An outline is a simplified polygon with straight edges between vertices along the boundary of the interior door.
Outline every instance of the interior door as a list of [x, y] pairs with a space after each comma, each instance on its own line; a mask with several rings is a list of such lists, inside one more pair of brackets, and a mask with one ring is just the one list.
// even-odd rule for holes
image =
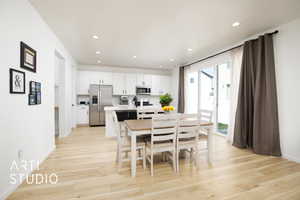
[[100, 125], [100, 90], [99, 85], [90, 85], [89, 93], [90, 95], [90, 100], [89, 111], [90, 109], [89, 116], [89, 122], [90, 126], [93, 126]]

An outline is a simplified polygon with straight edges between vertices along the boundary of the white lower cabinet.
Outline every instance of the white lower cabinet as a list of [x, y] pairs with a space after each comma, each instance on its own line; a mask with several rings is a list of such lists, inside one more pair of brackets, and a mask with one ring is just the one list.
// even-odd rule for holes
[[89, 124], [89, 106], [87, 105], [78, 105], [77, 107], [77, 111], [76, 115], [77, 119], [77, 124], [80, 125], [85, 125]]

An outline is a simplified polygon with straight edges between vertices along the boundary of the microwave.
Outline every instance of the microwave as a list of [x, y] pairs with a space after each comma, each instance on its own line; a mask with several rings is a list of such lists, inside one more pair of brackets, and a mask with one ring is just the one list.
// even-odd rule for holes
[[139, 95], [150, 95], [151, 93], [151, 88], [143, 87], [136, 87], [136, 94]]

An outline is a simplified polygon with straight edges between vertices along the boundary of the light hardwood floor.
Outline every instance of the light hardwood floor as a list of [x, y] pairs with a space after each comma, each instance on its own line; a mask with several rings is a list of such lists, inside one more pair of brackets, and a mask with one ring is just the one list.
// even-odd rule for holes
[[59, 178], [58, 184], [54, 185], [47, 184], [35, 185], [23, 184], [7, 199], [12, 200], [73, 200], [77, 199], [90, 200], [127, 199], [133, 200], [137, 199], [146, 200], [162, 199], [166, 200], [177, 199], [218, 199], [245, 200], [249, 199], [259, 200], [263, 199], [274, 200], [300, 199], [300, 165], [280, 158], [255, 155], [248, 151], [235, 148], [228, 144], [222, 137], [216, 136], [214, 155], [214, 161], [212, 165], [207, 164], [204, 151], [201, 155], [200, 168], [197, 172], [195, 167], [191, 165], [188, 158], [180, 162], [180, 174], [174, 174], [170, 164], [157, 160], [155, 164], [155, 176], [151, 178], [149, 169], [143, 170], [140, 162], [137, 171], [137, 177], [133, 179], [130, 175], [129, 163], [123, 167], [121, 172], [117, 173], [117, 166], [115, 162], [116, 143], [114, 139], [104, 138], [104, 128], [93, 128], [83, 127], [75, 130], [70, 137], [59, 140], [57, 148], [35, 173], [56, 173]]

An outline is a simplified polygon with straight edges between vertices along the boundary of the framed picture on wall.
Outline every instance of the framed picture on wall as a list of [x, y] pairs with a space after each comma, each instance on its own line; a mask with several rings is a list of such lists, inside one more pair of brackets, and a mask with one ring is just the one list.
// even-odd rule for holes
[[30, 71], [36, 73], [36, 68], [37, 52], [33, 49], [23, 42], [21, 42], [20, 45], [20, 67], [22, 68]]
[[36, 95], [33, 95], [29, 94], [28, 97], [29, 97], [28, 102], [29, 105], [36, 105], [37, 104], [36, 101]]
[[32, 81], [30, 81], [30, 89], [29, 93], [31, 94], [35, 94], [36, 92], [36, 82]]
[[25, 94], [25, 73], [21, 71], [20, 71], [10, 68], [9, 72], [10, 74], [10, 93], [15, 94]]
[[38, 92], [36, 95], [36, 104], [41, 104], [41, 93]]

